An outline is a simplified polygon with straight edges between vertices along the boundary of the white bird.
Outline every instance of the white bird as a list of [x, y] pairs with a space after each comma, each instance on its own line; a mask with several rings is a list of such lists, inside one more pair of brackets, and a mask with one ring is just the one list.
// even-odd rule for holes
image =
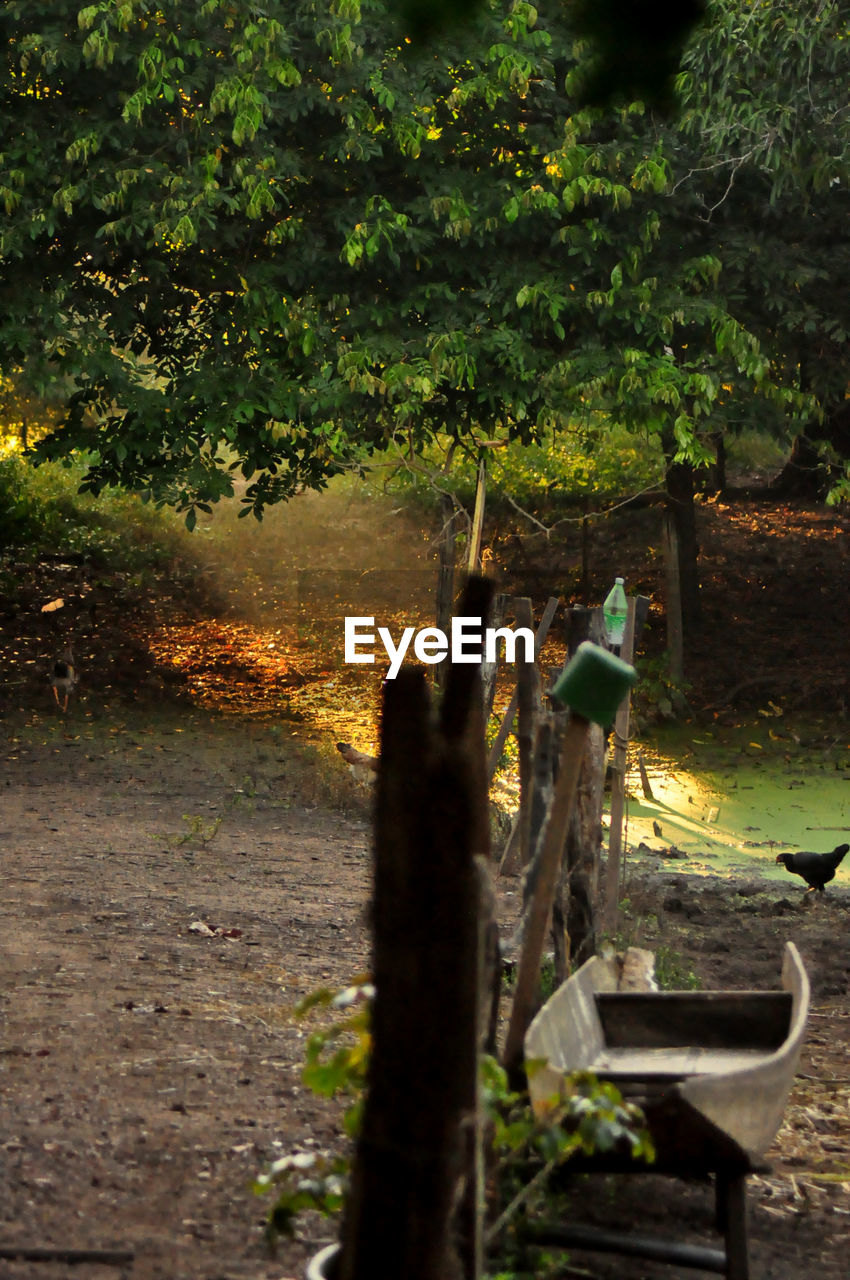
[[[52, 686], [57, 705], [63, 712], [67, 712], [69, 697], [77, 681], [72, 645], [68, 645], [54, 663], [50, 682]], [[63, 701], [60, 702], [60, 690], [64, 696]]]

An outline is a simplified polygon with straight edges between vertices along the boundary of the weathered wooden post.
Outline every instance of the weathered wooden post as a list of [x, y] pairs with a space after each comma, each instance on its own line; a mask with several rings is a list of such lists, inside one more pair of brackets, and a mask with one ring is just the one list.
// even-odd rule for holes
[[633, 667], [588, 641], [581, 645], [556, 684], [553, 695], [570, 708], [571, 713], [561, 740], [558, 773], [538, 864], [535, 890], [527, 920], [517, 973], [512, 1012], [503, 1055], [506, 1068], [514, 1077], [522, 1067], [524, 1038], [538, 999], [540, 964], [546, 930], [552, 906], [560, 863], [587, 736], [591, 722], [606, 726], [612, 722], [624, 695], [635, 679]]
[[[608, 858], [607, 862], [604, 922], [607, 931], [612, 934], [616, 928], [623, 849], [623, 827], [625, 808], [625, 784], [630, 723], [630, 694], [627, 694], [617, 711], [614, 727], [614, 747], [613, 751]], [[636, 640], [646, 618], [649, 602], [645, 596], [628, 597], [625, 631], [620, 649], [621, 657], [627, 662], [632, 662]]]
[[[520, 753], [520, 805], [500, 859], [499, 874], [509, 874], [520, 860], [524, 867], [531, 858], [534, 844], [534, 821], [532, 815], [534, 788], [532, 783], [533, 761], [540, 717], [540, 682], [536, 661], [559, 605], [558, 597], [550, 597], [535, 636], [533, 663], [520, 662], [517, 674], [517, 682], [491, 747], [488, 759], [488, 780], [492, 782], [505, 743], [519, 711], [517, 730]], [[519, 598], [517, 616], [521, 626], [531, 626], [530, 599], [525, 613], [521, 601], [528, 598]], [[526, 775], [522, 772], [525, 756], [529, 757]], [[523, 776], [527, 782], [523, 788]]]
[[[526, 866], [531, 856], [530, 840], [531, 826], [531, 798], [534, 744], [536, 728], [540, 711], [540, 681], [535, 652], [528, 661], [524, 658], [518, 665], [517, 676], [517, 697], [518, 705], [517, 734], [520, 793], [518, 824], [519, 861], [522, 866]], [[518, 627], [533, 628], [532, 600], [526, 596], [517, 599], [515, 610]]]
[[[435, 620], [436, 627], [443, 632], [447, 632], [454, 602], [454, 594], [456, 539], [455, 534], [457, 516], [451, 501], [447, 495], [443, 495], [441, 502], [441, 511], [442, 525], [438, 544], [439, 562], [436, 597]], [[446, 664], [440, 664], [437, 668], [437, 684], [441, 687], [445, 686]]]
[[[496, 771], [501, 754], [517, 713], [518, 701], [518, 690], [515, 689], [508, 704], [495, 738], [491, 746], [487, 762], [488, 777], [491, 782]], [[535, 657], [538, 657], [559, 605], [558, 597], [551, 597], [548, 601], [535, 636]]]
[[[601, 725], [591, 724], [578, 782], [573, 813], [567, 830], [561, 875], [554, 906], [552, 930], [556, 981], [563, 981], [567, 976], [571, 960], [581, 962], [594, 953], [596, 938], [596, 900], [601, 849], [603, 796], [605, 776], [605, 731]], [[566, 614], [568, 651], [571, 657], [583, 641], [604, 642], [602, 618], [600, 609], [573, 608]]]
[[486, 495], [486, 456], [482, 450], [479, 460], [473, 517], [469, 543], [467, 562], [467, 569], [470, 574], [479, 572], [481, 568], [481, 551]]
[[[450, 668], [438, 723], [434, 723], [424, 673], [407, 668], [384, 687], [381, 760], [376, 793], [373, 973], [376, 990], [372, 1023], [373, 1043], [366, 1100], [342, 1234], [339, 1280], [440, 1280], [454, 1274], [476, 1280], [482, 1266], [476, 1181], [478, 1056], [481, 1016], [481, 858], [487, 854], [487, 797], [479, 667], [471, 664]], [[476, 578], [468, 584], [461, 607], [465, 614], [486, 618], [493, 585]], [[458, 1212], [459, 1186], [468, 1188]]]
[[[488, 721], [493, 709], [499, 670], [499, 657], [497, 651], [491, 661], [482, 660], [481, 667], [482, 697], [485, 726]], [[509, 597], [500, 593], [495, 596], [491, 611], [491, 627], [500, 628], [504, 623], [508, 606]]]
[[[622, 839], [625, 804], [625, 777], [630, 718], [630, 697], [628, 693], [618, 708], [614, 724], [614, 746], [613, 750], [609, 838], [606, 880], [606, 894], [604, 918], [606, 930], [612, 934], [616, 926], [622, 853]], [[631, 662], [633, 654], [635, 612], [635, 598], [629, 598], [627, 604], [628, 609], [625, 632], [621, 646], [621, 656], [626, 662]]]

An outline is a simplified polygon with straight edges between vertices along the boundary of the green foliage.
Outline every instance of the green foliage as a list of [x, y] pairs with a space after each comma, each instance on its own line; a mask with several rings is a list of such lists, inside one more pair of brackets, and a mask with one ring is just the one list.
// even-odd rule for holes
[[68, 388], [68, 420], [38, 448], [39, 458], [85, 450], [86, 486], [95, 492], [117, 482], [186, 511], [189, 525], [218, 498], [238, 492], [248, 510], [262, 509], [394, 445], [413, 457], [437, 435], [542, 442], [599, 411], [646, 439], [671, 428], [676, 456], [702, 463], [709, 435], [727, 420], [734, 386], [768, 393], [772, 372], [750, 334], [731, 316], [720, 288], [719, 255], [679, 233], [670, 196], [670, 165], [639, 102], [606, 115], [580, 106], [573, 85], [590, 65], [569, 6], [538, 11], [523, 0], [493, 0], [427, 58], [410, 58], [383, 3], [269, 2], [260, 13], [248, 0], [192, 6], [163, 0], [152, 25], [144, 7], [93, 2], [69, 26], [65, 0], [9, 0], [0, 13], [0, 193], [8, 213], [0, 237], [0, 346], [35, 382]]
[[[624, 1101], [615, 1086], [588, 1073], [577, 1073], [565, 1078], [562, 1096], [554, 1099], [544, 1118], [536, 1117], [529, 1105], [528, 1096], [510, 1090], [504, 1070], [492, 1058], [482, 1060], [482, 1095], [489, 1123], [494, 1154], [497, 1160], [498, 1210], [487, 1231], [486, 1240], [491, 1252], [497, 1240], [500, 1245], [500, 1261], [509, 1260], [514, 1242], [505, 1232], [515, 1223], [517, 1212], [551, 1196], [548, 1182], [552, 1174], [575, 1154], [605, 1152], [618, 1148], [628, 1150], [635, 1161], [653, 1161], [655, 1152], [639, 1108]], [[525, 1066], [530, 1076], [544, 1063], [527, 1062]]]
[[345, 1094], [353, 1099], [344, 1116], [343, 1125], [348, 1137], [355, 1137], [359, 1130], [369, 1057], [371, 1049], [370, 1003], [375, 991], [369, 982], [358, 980], [355, 984], [338, 993], [323, 989], [312, 994], [299, 1005], [296, 1014], [302, 1016], [316, 1008], [329, 1009], [344, 1016], [325, 1028], [313, 1032], [308, 1040], [302, 1077], [305, 1084], [318, 1095], [329, 1097]]
[[271, 1190], [277, 1192], [277, 1199], [268, 1214], [266, 1232], [267, 1239], [272, 1248], [280, 1235], [293, 1236], [298, 1213], [310, 1210], [316, 1211], [326, 1216], [339, 1212], [343, 1205], [348, 1183], [348, 1163], [347, 1158], [320, 1152], [300, 1152], [274, 1160], [266, 1172], [258, 1176], [252, 1185], [256, 1194], [264, 1194]]
[[[846, 345], [850, 322], [847, 281], [850, 274], [850, 252], [844, 232], [850, 168], [850, 136], [846, 123], [846, 65], [850, 25], [844, 0], [824, 0], [815, 7], [784, 4], [779, 0], [752, 5], [736, 0], [709, 0], [705, 25], [687, 50], [678, 86], [684, 112], [664, 141], [680, 209], [680, 226], [695, 250], [718, 253], [723, 263], [722, 287], [738, 322], [754, 335], [771, 364], [771, 377], [788, 389], [812, 394], [827, 413], [844, 402], [848, 384]], [[760, 408], [756, 404], [738, 416], [742, 425], [753, 425]], [[813, 402], [799, 410], [815, 422], [819, 407]]]
[[639, 677], [633, 691], [631, 711], [634, 731], [638, 733], [647, 727], [662, 721], [671, 721], [688, 709], [687, 694], [690, 687], [686, 681], [674, 679], [670, 670], [669, 652], [655, 657], [639, 656], [635, 663]]
[[[603, 0], [603, 4], [587, 0], [574, 1], [570, 8], [577, 36], [589, 43], [591, 58], [577, 91], [583, 104], [606, 105], [640, 98], [657, 109], [670, 110], [673, 104], [672, 86], [686, 39], [704, 11], [704, 0], [688, 0], [671, 7], [636, 3], [632, 0]], [[486, 9], [486, 0], [392, 0], [392, 7], [398, 11], [401, 31], [412, 40], [415, 49], [427, 48], [459, 26], [477, 21]], [[537, 9], [525, 0], [513, 6], [517, 22], [533, 26], [537, 19]]]
[[[651, 1159], [653, 1153], [648, 1134], [641, 1129], [642, 1115], [638, 1107], [624, 1102], [618, 1089], [609, 1082], [600, 1082], [592, 1073], [578, 1072], [568, 1077], [561, 1097], [554, 1099], [544, 1121], [534, 1117], [529, 1107], [527, 1094], [511, 1090], [504, 1070], [493, 1058], [484, 1057], [481, 1064], [482, 1097], [486, 1115], [492, 1127], [492, 1147], [497, 1156], [508, 1157], [531, 1150], [548, 1162], [558, 1163], [575, 1153], [608, 1152], [624, 1143], [634, 1158]], [[526, 1068], [530, 1076], [545, 1063], [526, 1062]]]
[[[518, 767], [519, 751], [515, 735], [510, 734], [506, 737], [496, 768], [496, 773], [509, 772], [516, 772]], [[502, 715], [494, 711], [490, 716], [485, 731], [485, 749], [488, 754], [492, 748], [501, 725]]]
[[194, 814], [183, 814], [182, 818], [186, 829], [180, 836], [174, 837], [172, 843], [177, 847], [190, 843], [199, 843], [203, 848], [216, 836], [223, 820], [221, 815], [208, 822], [200, 815]]
[[[499, 1240], [519, 1209], [534, 1196], [540, 1197], [549, 1174], [576, 1152], [605, 1151], [624, 1143], [635, 1159], [652, 1160], [654, 1152], [639, 1109], [624, 1102], [616, 1088], [584, 1072], [568, 1078], [563, 1098], [556, 1100], [544, 1120], [533, 1115], [527, 1095], [511, 1090], [505, 1070], [492, 1057], [482, 1056], [480, 1063], [481, 1100], [489, 1139], [497, 1163], [498, 1203], [495, 1220], [487, 1231], [490, 1245]], [[345, 1096], [351, 1100], [343, 1121], [347, 1138], [356, 1138], [360, 1127], [371, 1045], [370, 1008], [375, 989], [366, 980], [361, 979], [337, 994], [325, 988], [313, 992], [298, 1005], [295, 1016], [302, 1017], [316, 1010], [334, 1014], [336, 1020], [312, 1033], [308, 1039], [302, 1080], [314, 1093], [324, 1097]], [[267, 1218], [267, 1235], [272, 1246], [280, 1234], [292, 1235], [298, 1213], [309, 1209], [327, 1215], [341, 1210], [348, 1187], [350, 1157], [321, 1152], [294, 1153], [274, 1161], [253, 1183], [254, 1192], [277, 1196]]]
[[[546, 1001], [558, 987], [558, 980], [553, 956], [549, 955], [542, 959], [540, 968], [539, 995], [541, 1003]], [[516, 977], [516, 970], [513, 966], [503, 978], [504, 987], [505, 991], [511, 991], [515, 985]]]
[[666, 945], [659, 945], [655, 952], [655, 974], [660, 990], [700, 990], [701, 984], [699, 977], [678, 952]]
[[756, 429], [743, 429], [730, 439], [727, 449], [727, 467], [746, 473], [757, 471], [775, 472], [779, 470], [785, 461], [792, 440], [786, 436], [779, 437], [775, 434]]
[[158, 512], [122, 490], [107, 489], [98, 497], [77, 492], [85, 470], [81, 462], [69, 467], [50, 463], [36, 468], [16, 455], [0, 460], [0, 547], [13, 547], [22, 555], [36, 556], [42, 552], [87, 555], [132, 571], [162, 564], [187, 549], [179, 527], [169, 513]]
[[[355, 1138], [359, 1130], [371, 1042], [370, 1027], [370, 1003], [375, 991], [369, 982], [360, 979], [337, 994], [325, 987], [313, 992], [300, 1003], [295, 1012], [300, 1019], [317, 1009], [337, 1015], [332, 1023], [311, 1033], [307, 1042], [302, 1080], [316, 1094], [323, 1097], [345, 1096], [351, 1100], [343, 1116], [343, 1128], [348, 1138]], [[280, 1235], [291, 1235], [299, 1212], [313, 1210], [327, 1215], [341, 1210], [347, 1188], [350, 1163], [349, 1157], [322, 1152], [300, 1152], [278, 1159], [252, 1185], [257, 1194], [275, 1193], [275, 1201], [267, 1216], [267, 1238], [272, 1246]]]
[[34, 443], [56, 427], [60, 417], [59, 411], [34, 389], [28, 385], [20, 369], [12, 367], [4, 375], [0, 373], [0, 460], [18, 454], [29, 445]]
[[[663, 481], [663, 461], [659, 441], [653, 437], [642, 437], [602, 417], [587, 427], [569, 427], [542, 441], [525, 445], [515, 442], [487, 452], [487, 505], [491, 512], [508, 498], [533, 512], [557, 510], [590, 500], [600, 502], [660, 485]], [[386, 485], [387, 489], [413, 493], [422, 502], [433, 504], [448, 487], [457, 500], [470, 507], [474, 499], [479, 461], [475, 450], [452, 454], [450, 476], [442, 474], [451, 442], [440, 438], [425, 449], [412, 467], [402, 462]]]
[[[700, 978], [680, 953], [668, 945], [661, 944], [653, 948], [655, 979], [660, 990], [699, 990], [702, 984]], [[658, 930], [658, 920], [656, 914], [645, 915], [636, 910], [629, 897], [620, 900], [620, 913], [625, 922], [611, 942], [615, 951], [624, 951], [632, 945], [644, 945], [643, 936], [648, 927], [652, 931]]]
[[850, 503], [850, 464], [845, 464], [844, 474], [837, 479], [833, 484], [827, 498], [828, 505], [835, 506]]

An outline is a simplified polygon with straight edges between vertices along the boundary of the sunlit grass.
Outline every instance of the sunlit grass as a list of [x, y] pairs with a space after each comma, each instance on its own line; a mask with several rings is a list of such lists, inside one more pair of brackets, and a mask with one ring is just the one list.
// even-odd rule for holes
[[67, 466], [55, 462], [34, 466], [16, 454], [0, 459], [0, 542], [34, 558], [43, 553], [93, 556], [131, 570], [182, 552], [188, 555], [191, 544], [178, 516], [169, 510], [157, 510], [135, 495], [113, 487], [96, 496], [78, 491], [86, 470], [80, 461]]
[[[663, 480], [663, 458], [657, 439], [638, 436], [607, 420], [587, 429], [560, 432], [532, 445], [513, 443], [486, 449], [488, 506], [515, 503], [531, 510], [606, 501], [660, 485]], [[388, 465], [376, 468], [372, 478], [390, 493], [409, 494], [426, 503], [437, 502], [441, 493], [448, 491], [467, 506], [474, 500], [478, 462], [477, 451], [453, 451], [449, 475], [442, 474], [451, 442], [439, 438], [414, 465], [407, 465], [399, 455], [395, 467]]]

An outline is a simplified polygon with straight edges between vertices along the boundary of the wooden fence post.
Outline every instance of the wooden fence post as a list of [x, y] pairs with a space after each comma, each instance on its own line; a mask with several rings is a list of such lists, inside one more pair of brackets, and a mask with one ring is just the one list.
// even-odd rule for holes
[[582, 716], [572, 716], [567, 724], [562, 738], [559, 756], [559, 768], [547, 824], [541, 838], [542, 842], [534, 891], [525, 925], [515, 984], [512, 1011], [503, 1053], [503, 1063], [514, 1080], [522, 1066], [525, 1034], [534, 1012], [539, 992], [539, 971], [545, 933], [550, 916], [563, 847], [582, 759], [589, 723]]
[[[447, 496], [442, 497], [441, 508], [442, 527], [438, 544], [439, 560], [435, 615], [435, 626], [444, 633], [448, 631], [454, 600], [455, 556], [455, 530], [457, 517], [451, 502]], [[440, 663], [437, 668], [436, 680], [439, 687], [443, 687], [445, 680], [447, 663]]]
[[[552, 938], [556, 981], [561, 982], [567, 977], [571, 961], [588, 958], [595, 950], [597, 908], [596, 889], [601, 848], [601, 825], [604, 779], [605, 736], [600, 725], [591, 725], [589, 731], [577, 787], [574, 808], [566, 834], [561, 866], [552, 912]], [[573, 607], [565, 614], [568, 656], [574, 655], [579, 645], [590, 638], [595, 644], [603, 640], [603, 626], [600, 608]]]
[[[484, 722], [486, 726], [492, 712], [499, 669], [499, 656], [497, 651], [492, 662], [481, 661], [482, 700], [484, 711]], [[490, 627], [499, 628], [504, 624], [509, 598], [505, 595], [500, 593], [495, 596], [491, 611]]]
[[[491, 746], [487, 762], [488, 776], [491, 782], [496, 770], [503, 748], [511, 729], [518, 708], [518, 691], [515, 687], [495, 738]], [[539, 654], [559, 605], [558, 597], [551, 597], [548, 601], [535, 636], [535, 658]]]
[[[606, 894], [604, 920], [606, 931], [610, 934], [615, 931], [617, 923], [623, 841], [623, 823], [625, 807], [625, 780], [630, 721], [630, 694], [626, 694], [617, 712], [614, 727], [614, 749], [613, 753], [609, 840], [606, 881]], [[627, 601], [627, 618], [620, 656], [627, 662], [632, 662], [635, 634], [636, 599], [630, 596]]]
[[470, 574], [479, 572], [481, 568], [481, 551], [486, 493], [486, 467], [485, 456], [482, 451], [479, 460], [475, 501], [468, 553], [467, 568]]
[[[373, 975], [376, 988], [368, 1085], [342, 1233], [338, 1280], [443, 1280], [455, 1270], [467, 1280], [479, 1280], [481, 1257], [476, 1171], [478, 1167], [478, 1048], [480, 1031], [481, 909], [480, 858], [487, 850], [487, 803], [479, 668], [473, 664], [449, 668], [438, 726], [434, 724], [423, 672], [407, 668], [384, 688], [381, 761], [376, 792]], [[467, 585], [462, 610], [486, 618], [492, 585], [476, 578]], [[458, 1215], [458, 1187], [463, 1183], [468, 1190]]]
[[[524, 660], [518, 664], [517, 679], [518, 711], [517, 736], [519, 759], [520, 800], [518, 820], [519, 826], [519, 861], [524, 868], [531, 858], [531, 801], [534, 743], [536, 728], [541, 711], [540, 678], [534, 654], [529, 661]], [[523, 597], [516, 601], [516, 619], [519, 627], [534, 628], [531, 598]]]

